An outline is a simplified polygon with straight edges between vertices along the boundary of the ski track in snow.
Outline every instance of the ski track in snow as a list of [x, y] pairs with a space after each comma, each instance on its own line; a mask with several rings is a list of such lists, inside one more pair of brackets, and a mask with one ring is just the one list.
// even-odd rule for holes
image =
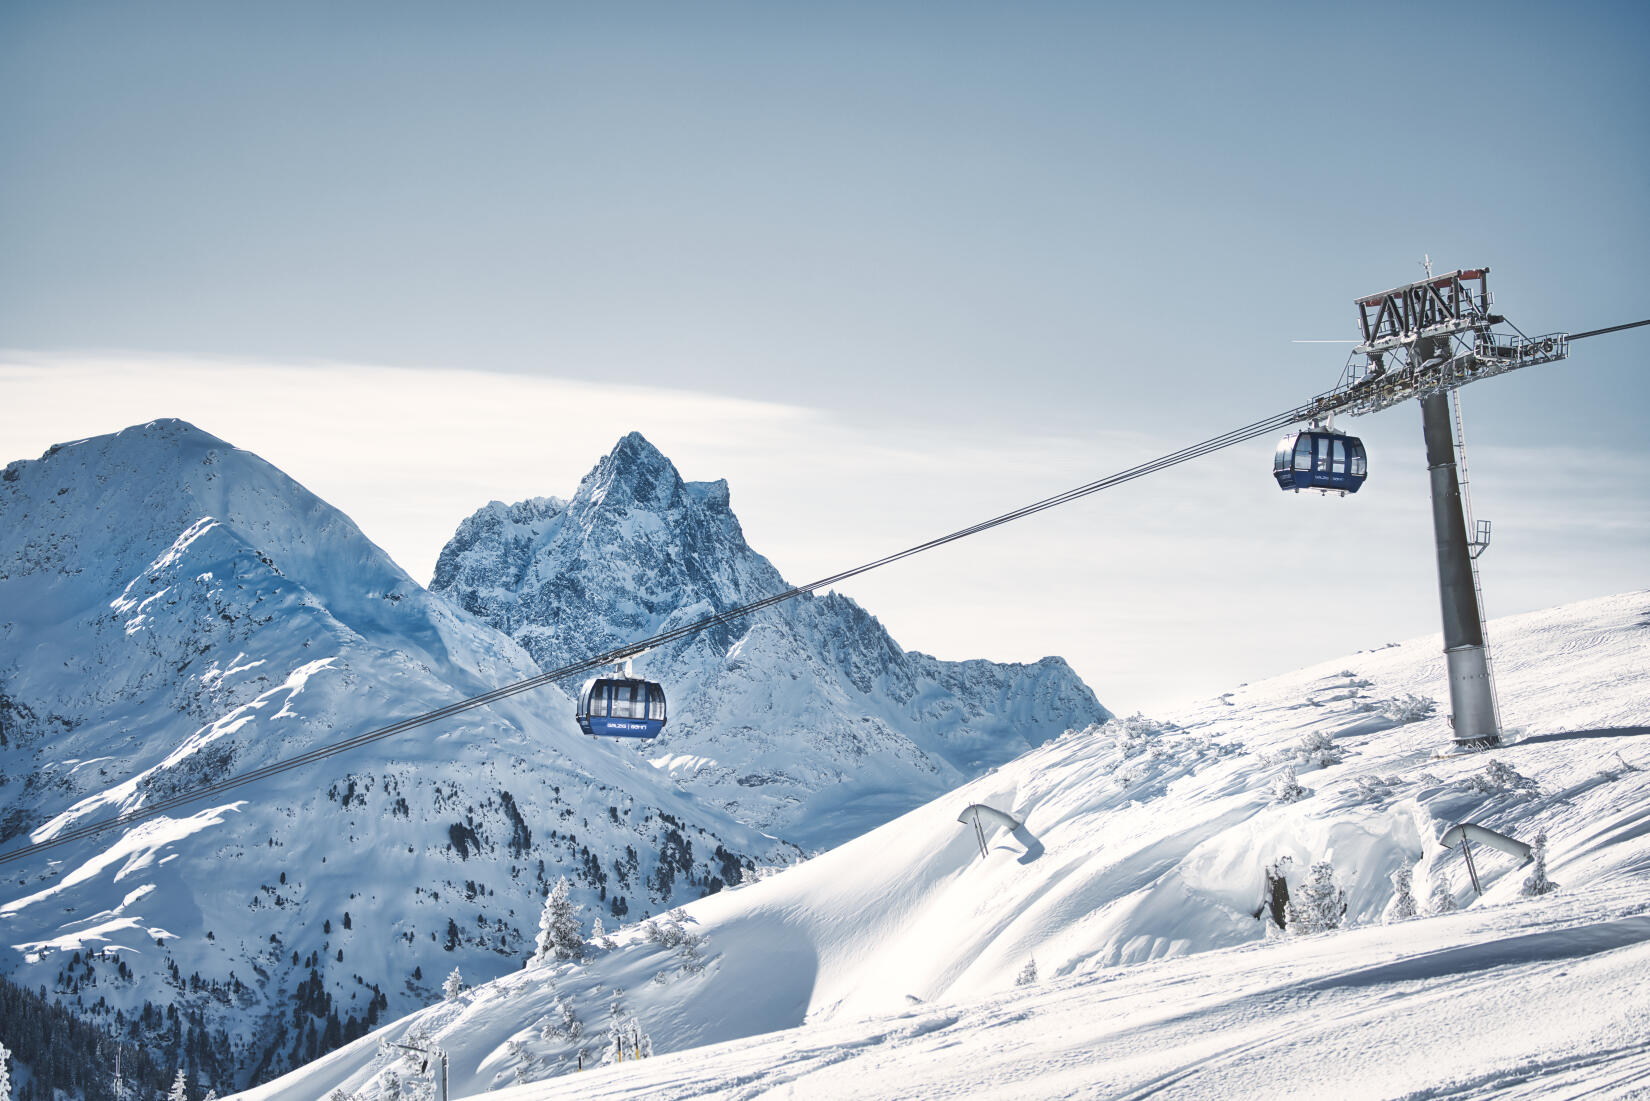
[[[872, 832], [770, 878], [691, 903], [681, 911], [709, 963], [702, 975], [681, 975], [678, 956], [628, 926], [583, 964], [537, 965], [402, 1020], [246, 1097], [321, 1098], [337, 1087], [359, 1101], [377, 1101], [392, 1062], [376, 1045], [420, 1029], [451, 1054], [453, 1095], [532, 1101], [555, 1098], [1147, 1098], [1307, 1097], [1396, 1098], [1650, 1096], [1650, 634], [1644, 622], [1650, 594], [1638, 591], [1491, 623], [1503, 712], [1517, 740], [1487, 753], [1451, 755], [1438, 636], [1354, 655], [1189, 705], [1160, 720], [1126, 719], [1070, 734]], [[1312, 862], [1328, 858], [1346, 895], [1349, 928], [1306, 936], [1270, 937], [1257, 917], [1264, 866], [1283, 857], [1297, 899]], [[560, 994], [584, 1021], [583, 1050], [601, 1052], [607, 995], [616, 986], [654, 1046], [655, 1057], [574, 1071], [575, 1043], [540, 1035], [538, 1024]], [[1472, 821], [1528, 841], [1544, 831], [1555, 894], [1521, 896], [1528, 868], [1489, 848], [1476, 854], [1485, 894], [1475, 898], [1461, 856], [1435, 840], [1455, 821]], [[1410, 868], [1421, 908], [1437, 888], [1459, 910], [1383, 925], [1396, 869]], [[1023, 820], [1023, 831], [991, 833], [985, 857], [958, 811], [980, 801]], [[1291, 765], [1309, 794], [1293, 804], [1272, 802], [1273, 782]], [[1438, 697], [1439, 711], [1421, 717], [1410, 696]], [[1015, 984], [1028, 958], [1043, 978]]]

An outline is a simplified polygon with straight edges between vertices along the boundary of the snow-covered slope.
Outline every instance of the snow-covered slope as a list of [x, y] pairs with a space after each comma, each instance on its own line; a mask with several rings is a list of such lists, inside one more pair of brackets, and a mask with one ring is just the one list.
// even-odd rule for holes
[[[377, 1020], [429, 1003], [454, 965], [475, 981], [515, 970], [532, 948], [544, 885], [563, 872], [576, 880], [579, 900], [616, 923], [696, 898], [776, 852], [777, 844], [686, 795], [652, 767], [578, 735], [565, 694], [543, 689], [245, 788], [215, 803], [6, 866], [0, 898], [0, 971], [29, 987], [46, 986], [84, 1015], [110, 1021], [117, 1010], [143, 1043], [186, 1051], [192, 1074], [222, 1089], [298, 1063]], [[345, 517], [261, 460], [180, 421], [162, 421], [67, 445], [5, 468], [0, 496], [0, 849], [20, 844], [538, 673], [530, 657], [506, 637], [420, 589]], [[145, 1002], [169, 1011], [138, 1023]]]
[[[690, 788], [747, 823], [812, 848], [840, 843], [1064, 732], [1110, 717], [1081, 679], [1058, 657], [1026, 665], [945, 661], [901, 649], [876, 619], [848, 599], [834, 593], [795, 601], [749, 620], [707, 631], [638, 661], [635, 668], [667, 684], [672, 714], [664, 735], [645, 752]], [[508, 506], [495, 501], [465, 520], [440, 557], [431, 588], [513, 637], [547, 670], [789, 588], [770, 562], [747, 546], [724, 482], [684, 482], [667, 458], [634, 432], [595, 466], [569, 502], [542, 497]]]
[[[1650, 1086], [1650, 894], [1650, 593], [1638, 592], [1493, 622], [1501, 700], [1515, 741], [1490, 753], [1434, 758], [1450, 741], [1446, 720], [1424, 701], [1443, 687], [1437, 636], [1343, 658], [1190, 706], [1164, 720], [1122, 719], [1059, 739], [863, 837], [776, 876], [684, 906], [680, 923], [700, 944], [687, 953], [673, 926], [626, 927], [583, 963], [531, 968], [395, 1023], [381, 1038], [425, 1038], [450, 1054], [454, 1097], [544, 1078], [504, 1096], [747, 1096], [788, 1087], [798, 1096], [976, 1096], [1270, 1095], [1427, 1096], [1529, 1088], [1538, 1073], [1553, 1092]], [[1348, 929], [1304, 937], [1269, 937], [1262, 895], [1268, 866], [1282, 866], [1298, 902], [1312, 864], [1323, 860], [1346, 895]], [[251, 1095], [260, 1098], [383, 1097], [387, 1075], [411, 1073], [370, 1038]], [[1477, 898], [1461, 856], [1436, 840], [1455, 821], [1471, 821], [1529, 841], [1545, 833], [1554, 895], [1522, 896], [1531, 869], [1487, 848], [1476, 853], [1485, 893]], [[581, 1051], [599, 1055], [614, 989], [661, 1057], [566, 1077]], [[1420, 905], [1463, 911], [1386, 924], [1396, 870], [1409, 869]], [[992, 830], [985, 856], [958, 812], [982, 802], [1024, 820], [1020, 831]], [[558, 997], [584, 1022], [581, 1036], [567, 1038]], [[1280, 803], [1290, 768], [1304, 793]], [[1039, 978], [1024, 989], [1015, 984], [1032, 960]]]

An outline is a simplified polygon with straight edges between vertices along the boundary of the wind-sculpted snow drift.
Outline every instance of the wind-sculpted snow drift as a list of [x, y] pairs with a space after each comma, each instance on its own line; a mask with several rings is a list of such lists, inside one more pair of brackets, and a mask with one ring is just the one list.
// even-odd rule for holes
[[[672, 714], [663, 737], [643, 750], [692, 790], [749, 824], [813, 849], [840, 843], [1064, 732], [1110, 717], [1081, 679], [1058, 657], [1028, 665], [944, 661], [901, 649], [880, 624], [853, 601], [834, 593], [805, 597], [751, 618], [706, 631], [638, 661], [635, 668], [667, 684]], [[747, 546], [724, 482], [684, 482], [667, 458], [633, 432], [586, 476], [569, 502], [541, 497], [508, 506], [495, 501], [465, 520], [440, 557], [431, 588], [513, 637], [547, 669], [785, 590], [790, 587], [770, 562]]]
[[[0, 898], [0, 971], [29, 988], [44, 987], [81, 1016], [130, 1029], [130, 1037], [170, 1060], [184, 1052], [192, 1081], [222, 1091], [286, 1068], [436, 998], [442, 978], [456, 965], [472, 983], [515, 970], [531, 951], [545, 885], [567, 874], [580, 904], [614, 924], [670, 909], [793, 850], [694, 800], [653, 767], [578, 735], [567, 696], [547, 687], [235, 792], [221, 800], [9, 865]], [[162, 421], [54, 448], [39, 460], [10, 463], [0, 481], [0, 846], [7, 849], [537, 673], [533, 660], [508, 638], [423, 591], [346, 518], [260, 459], [179, 421]]]
[[[1444, 718], [1417, 704], [1444, 687], [1437, 636], [1356, 655], [1187, 706], [1165, 720], [1117, 719], [1050, 743], [862, 837], [772, 877], [686, 905], [665, 925], [624, 927], [581, 962], [536, 966], [427, 1009], [250, 1096], [262, 1099], [385, 1098], [389, 1076], [417, 1076], [383, 1041], [416, 1036], [450, 1054], [454, 1097], [525, 1083], [501, 1097], [852, 1096], [1286, 1096], [1635, 1095], [1650, 1085], [1650, 920], [1643, 890], [1650, 857], [1650, 594], [1641, 592], [1493, 622], [1501, 703], [1516, 734], [1493, 753], [1434, 758], [1452, 740]], [[1459, 820], [1527, 840], [1545, 833], [1552, 893], [1529, 896], [1532, 869], [1487, 848], [1477, 856], [1485, 894], [1476, 897], [1461, 855], [1437, 842]], [[1297, 897], [1323, 863], [1347, 905], [1313, 917], [1334, 931], [1301, 937], [1277, 933], [1263, 904], [1268, 868], [1280, 869]], [[614, 992], [657, 1057], [572, 1074], [602, 1058]], [[1023, 829], [990, 831], [986, 856], [959, 812], [978, 802], [1008, 813]], [[1407, 869], [1423, 916], [1398, 921], [1393, 873]], [[1273, 782], [1293, 768], [1306, 794], [1279, 803]]]

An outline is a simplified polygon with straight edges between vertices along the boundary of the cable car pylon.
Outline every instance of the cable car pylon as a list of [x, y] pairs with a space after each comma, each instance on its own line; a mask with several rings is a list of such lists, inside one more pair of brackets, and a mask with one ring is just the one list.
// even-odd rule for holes
[[[1434, 275], [1428, 259], [1425, 279], [1356, 300], [1362, 340], [1352, 352], [1339, 384], [1311, 405], [1314, 426], [1337, 414], [1373, 413], [1414, 397], [1419, 400], [1429, 476], [1452, 731], [1457, 749], [1480, 749], [1501, 744], [1501, 728], [1473, 557], [1488, 541], [1469, 531], [1457, 461], [1457, 440], [1452, 415], [1452, 392], [1470, 382], [1568, 357], [1570, 341], [1650, 324], [1643, 321], [1572, 335], [1558, 332], [1530, 338], [1490, 310], [1494, 300], [1487, 287], [1488, 266]], [[1319, 470], [1308, 460], [1303, 477], [1307, 486], [1326, 489], [1333, 486], [1331, 469]], [[1281, 468], [1285, 460], [1281, 444], [1273, 468], [1282, 487], [1292, 488]], [[1302, 443], [1313, 434], [1299, 433]]]

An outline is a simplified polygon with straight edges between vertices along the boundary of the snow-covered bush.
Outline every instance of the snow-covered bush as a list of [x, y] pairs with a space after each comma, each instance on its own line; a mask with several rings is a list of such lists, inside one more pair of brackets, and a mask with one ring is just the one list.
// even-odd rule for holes
[[1016, 986], [1034, 985], [1038, 980], [1038, 972], [1035, 957], [1029, 957], [1026, 963], [1016, 978]]
[[1405, 725], [1426, 719], [1436, 712], [1436, 701], [1428, 697], [1411, 694], [1404, 694], [1380, 702], [1379, 709], [1381, 714], [1398, 725]]
[[1396, 776], [1363, 775], [1353, 778], [1353, 790], [1361, 802], [1373, 802], [1383, 799], [1392, 794], [1400, 782]]
[[1109, 720], [1098, 728], [1098, 732], [1111, 737], [1120, 755], [1125, 758], [1147, 753], [1152, 748], [1155, 738], [1163, 732], [1161, 724], [1147, 718], [1140, 711], [1131, 716]]
[[[650, 942], [675, 950], [682, 960], [681, 969], [682, 974], [698, 974], [704, 970], [705, 964], [701, 956], [700, 949], [704, 942], [704, 937], [690, 932], [681, 921], [681, 911], [673, 911], [660, 918], [646, 920], [642, 926], [643, 935]], [[654, 981], [661, 983], [667, 981], [663, 971], [654, 976]]]
[[547, 959], [570, 960], [581, 958], [584, 950], [584, 940], [575, 905], [571, 899], [571, 886], [566, 877], [561, 875], [548, 896], [541, 915], [535, 960]]
[[582, 1022], [575, 1012], [572, 1005], [564, 996], [557, 994], [554, 1000], [551, 1014], [541, 1019], [539, 1026], [540, 1038], [547, 1042], [563, 1041], [568, 1042], [578, 1039], [582, 1032]]
[[1271, 798], [1274, 803], [1283, 804], [1298, 802], [1311, 794], [1310, 790], [1299, 784], [1296, 772], [1293, 766], [1289, 766], [1274, 781], [1271, 787]]
[[529, 1049], [524, 1041], [518, 1038], [507, 1041], [505, 1048], [505, 1057], [515, 1064], [514, 1075], [515, 1083], [520, 1084], [535, 1081], [541, 1076], [541, 1063], [539, 1057]]
[[1389, 924], [1408, 920], [1417, 916], [1418, 912], [1417, 904], [1412, 892], [1412, 871], [1407, 865], [1392, 872], [1390, 877], [1394, 892], [1394, 896], [1387, 906], [1383, 915], [1383, 921]]
[[590, 940], [596, 943], [600, 948], [611, 951], [617, 948], [616, 942], [608, 934], [600, 914], [594, 916]]
[[1454, 912], [1458, 908], [1452, 891], [1445, 882], [1440, 881], [1435, 884], [1429, 898], [1427, 909], [1427, 915], [1434, 916]]
[[1546, 861], [1547, 835], [1543, 832], [1537, 835], [1533, 845], [1533, 867], [1531, 873], [1524, 881], [1521, 888], [1521, 894], [1525, 896], [1539, 896], [1556, 890], [1556, 886], [1547, 876]]
[[1490, 759], [1482, 772], [1467, 777], [1462, 783], [1467, 790], [1485, 794], [1500, 794], [1509, 792], [1534, 793], [1539, 789], [1536, 782], [1496, 759]]
[[1137, 713], [1126, 718], [1113, 719], [1092, 729], [1093, 735], [1110, 743], [1113, 752], [1108, 762], [1111, 778], [1134, 799], [1143, 801], [1162, 795], [1173, 781], [1192, 773], [1202, 761], [1239, 752], [1240, 747], [1215, 742], [1207, 733], [1190, 734], [1178, 726], [1149, 719]]
[[681, 944], [688, 934], [684, 926], [669, 914], [660, 919], [649, 919], [642, 924], [643, 935], [649, 942], [660, 944], [667, 948], [674, 948]]
[[1292, 894], [1288, 906], [1288, 929], [1296, 935], [1306, 935], [1333, 930], [1340, 926], [1347, 909], [1346, 893], [1335, 883], [1333, 866], [1328, 860], [1317, 862], [1311, 867], [1309, 880]]
[[1317, 767], [1326, 767], [1342, 763], [1344, 759], [1344, 752], [1329, 735], [1322, 731], [1314, 731], [1302, 739], [1295, 749], [1295, 755], [1300, 762]]

